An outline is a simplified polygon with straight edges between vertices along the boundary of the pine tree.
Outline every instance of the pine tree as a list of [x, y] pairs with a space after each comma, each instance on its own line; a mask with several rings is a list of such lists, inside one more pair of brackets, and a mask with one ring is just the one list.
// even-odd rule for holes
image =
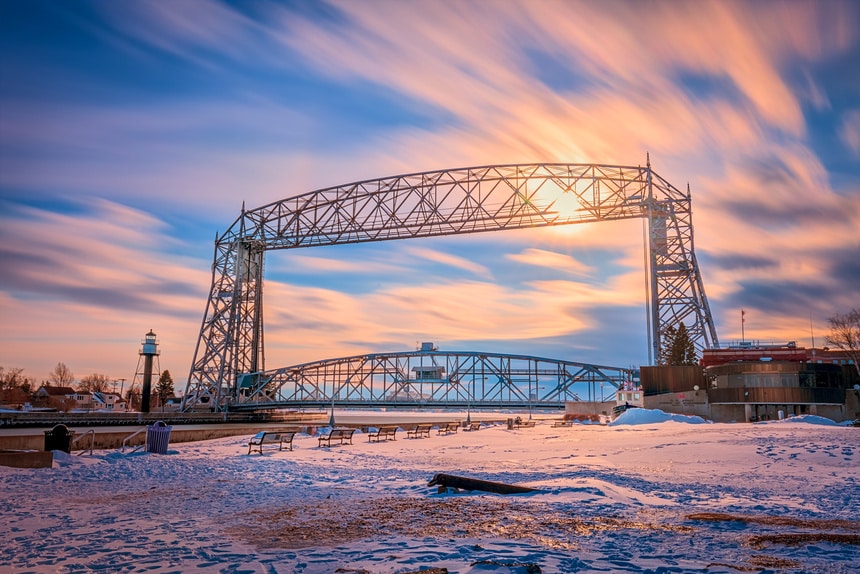
[[661, 345], [657, 362], [657, 364], [662, 366], [671, 365], [671, 353], [676, 337], [676, 330], [673, 326], [669, 326], [662, 334]]
[[662, 344], [658, 361], [658, 365], [680, 366], [678, 365], [693, 366], [698, 365], [698, 358], [696, 352], [695, 346], [684, 323], [680, 323], [677, 329], [671, 326], [667, 328], [663, 335]]
[[161, 373], [157, 384], [156, 391], [159, 397], [161, 405], [164, 405], [167, 399], [174, 396], [174, 383], [171, 375], [167, 369]]
[[694, 343], [690, 337], [687, 329], [684, 323], [681, 323], [678, 328], [675, 341], [675, 345], [673, 349], [673, 359], [677, 361], [673, 364], [693, 366], [698, 365], [698, 359]]

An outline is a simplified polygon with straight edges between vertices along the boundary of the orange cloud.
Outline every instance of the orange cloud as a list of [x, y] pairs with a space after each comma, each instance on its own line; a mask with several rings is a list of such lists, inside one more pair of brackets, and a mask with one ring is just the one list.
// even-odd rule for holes
[[404, 248], [404, 253], [408, 256], [415, 257], [457, 268], [462, 269], [485, 279], [492, 279], [492, 272], [486, 266], [478, 264], [468, 259], [439, 251], [412, 245], [409, 245]]
[[[591, 287], [570, 282], [535, 282], [525, 289], [514, 289], [487, 282], [434, 280], [422, 285], [397, 285], [367, 294], [353, 295], [327, 289], [298, 287], [284, 284], [267, 284], [267, 293], [271, 300], [290, 301], [290, 306], [281, 307], [274, 320], [267, 320], [267, 357], [281, 366], [326, 357], [326, 353], [366, 352], [374, 350], [409, 347], [417, 340], [519, 340], [563, 335], [581, 330], [591, 323], [587, 309], [597, 301], [606, 301], [605, 297]], [[272, 315], [271, 302], [267, 317]]]

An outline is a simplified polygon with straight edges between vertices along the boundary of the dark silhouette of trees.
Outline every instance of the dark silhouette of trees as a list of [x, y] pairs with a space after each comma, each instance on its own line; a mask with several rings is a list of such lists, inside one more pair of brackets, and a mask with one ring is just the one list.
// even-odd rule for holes
[[0, 403], [21, 404], [28, 401], [30, 393], [32, 392], [35, 381], [32, 377], [25, 376], [23, 368], [12, 368], [6, 369], [0, 365]]
[[93, 373], [82, 378], [78, 390], [82, 392], [106, 392], [108, 389], [108, 377], [103, 374]]

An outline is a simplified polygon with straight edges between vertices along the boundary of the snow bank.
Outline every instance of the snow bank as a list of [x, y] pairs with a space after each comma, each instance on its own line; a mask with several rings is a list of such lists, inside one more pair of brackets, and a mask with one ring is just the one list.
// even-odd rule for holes
[[796, 423], [817, 425], [830, 426], [840, 426], [838, 423], [826, 418], [814, 415], [801, 415], [797, 416], [793, 416], [782, 420], [764, 421], [758, 422], [754, 424], [784, 424], [788, 423], [791, 424]]
[[609, 426], [651, 424], [669, 422], [678, 422], [692, 424], [698, 424], [711, 423], [700, 417], [667, 413], [659, 409], [632, 408], [623, 413], [613, 421], [609, 423]]

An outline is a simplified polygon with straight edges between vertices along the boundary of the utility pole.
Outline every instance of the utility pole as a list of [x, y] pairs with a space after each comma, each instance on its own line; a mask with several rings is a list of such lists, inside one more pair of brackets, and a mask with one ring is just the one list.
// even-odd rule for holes
[[[124, 400], [123, 397], [124, 383], [126, 379], [124, 378], [119, 378], [121, 379], [116, 379], [115, 382], [120, 380], [121, 386], [121, 387], [119, 395], [121, 401]], [[128, 409], [128, 402], [126, 402], [126, 412]], [[114, 386], [115, 388], [115, 383]]]

